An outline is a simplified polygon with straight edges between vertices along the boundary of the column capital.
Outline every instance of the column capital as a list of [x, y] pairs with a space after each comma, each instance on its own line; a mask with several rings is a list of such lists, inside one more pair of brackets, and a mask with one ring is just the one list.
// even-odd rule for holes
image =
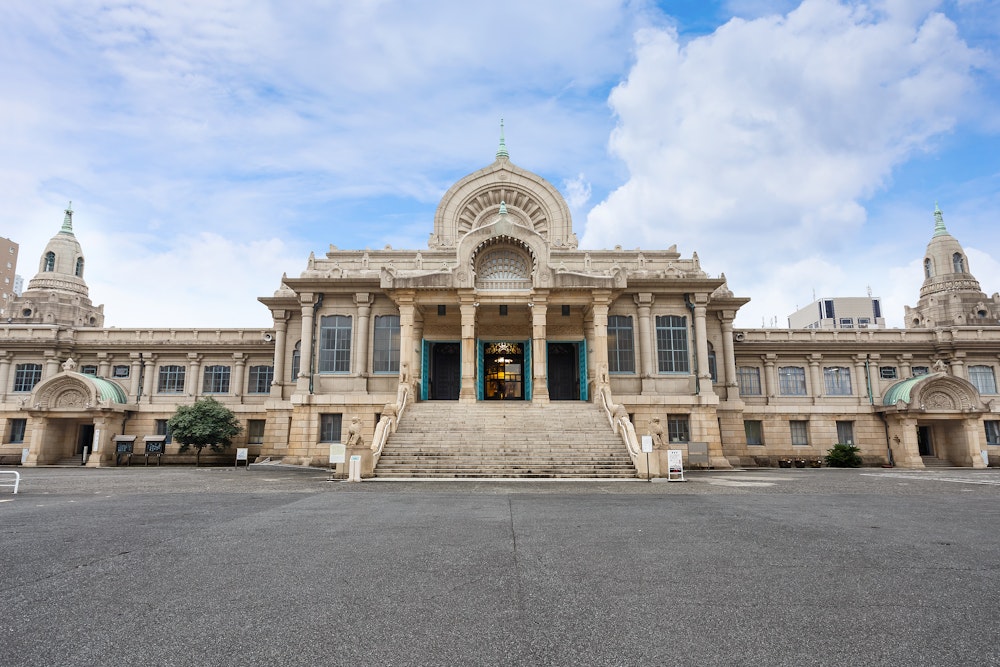
[[633, 300], [638, 307], [651, 307], [655, 301], [655, 296], [649, 292], [641, 292], [639, 293], [633, 294]]

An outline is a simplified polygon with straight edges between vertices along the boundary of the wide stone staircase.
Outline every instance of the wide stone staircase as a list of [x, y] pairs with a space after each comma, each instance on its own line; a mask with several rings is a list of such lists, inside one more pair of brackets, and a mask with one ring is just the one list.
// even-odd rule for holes
[[428, 401], [409, 405], [395, 432], [389, 437], [374, 472], [376, 478], [635, 478], [636, 470], [620, 437], [614, 433], [600, 407], [590, 403], [557, 401], [544, 405], [510, 401], [463, 403], [448, 401]]

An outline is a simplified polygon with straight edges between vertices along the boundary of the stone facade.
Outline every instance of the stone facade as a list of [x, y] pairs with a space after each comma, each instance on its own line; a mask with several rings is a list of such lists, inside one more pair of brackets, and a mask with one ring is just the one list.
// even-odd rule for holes
[[[25, 292], [32, 314], [0, 328], [0, 457], [19, 459], [27, 448], [26, 465], [52, 464], [88, 451], [87, 466], [115, 465], [115, 436], [136, 436], [138, 453], [144, 438], [161, 434], [176, 407], [210, 395], [232, 408], [246, 428], [235, 446], [249, 446], [251, 456], [297, 464], [327, 466], [331, 444], [353, 441], [347, 453], [362, 455], [365, 476], [376, 470], [380, 449], [413, 401], [519, 401], [557, 413], [561, 401], [590, 402], [602, 406], [625, 447], [635, 448], [642, 434], [655, 433], [658, 441], [647, 472], [645, 458], [632, 456], [639, 474], [664, 474], [666, 449], [681, 449], [689, 461], [718, 468], [818, 459], [837, 441], [858, 445], [867, 463], [919, 467], [936, 458], [957, 465], [983, 467], [983, 451], [1000, 464], [1000, 411], [995, 380], [1000, 362], [1000, 331], [995, 318], [943, 322], [922, 295], [914, 329], [822, 330], [734, 329], [734, 318], [747, 298], [734, 296], [724, 278], [706, 275], [696, 254], [684, 258], [675, 248], [580, 250], [566, 202], [550, 182], [512, 163], [502, 142], [494, 163], [458, 181], [441, 199], [426, 250], [341, 250], [332, 245], [322, 256], [312, 255], [298, 276], [283, 275], [274, 294], [259, 299], [274, 317], [271, 329], [103, 329], [103, 308], [90, 304], [69, 209], [64, 226], [43, 253], [39, 273]], [[970, 274], [947, 289], [962, 300], [980, 288]], [[176, 443], [166, 446], [167, 460], [178, 460]]]

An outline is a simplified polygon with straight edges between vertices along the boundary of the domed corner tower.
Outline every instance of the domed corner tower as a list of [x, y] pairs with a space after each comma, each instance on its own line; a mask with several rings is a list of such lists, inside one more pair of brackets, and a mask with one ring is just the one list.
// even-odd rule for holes
[[936, 205], [934, 234], [927, 246], [923, 263], [924, 278], [917, 307], [905, 307], [905, 326], [909, 328], [930, 328], [956, 326], [1000, 326], [1000, 295], [995, 294], [991, 299], [982, 291], [979, 281], [972, 275], [967, 256], [960, 243], [946, 229], [941, 211]]
[[84, 278], [85, 259], [79, 242], [75, 236], [72, 226], [72, 206], [67, 207], [61, 230], [48, 241], [39, 261], [39, 271], [29, 282], [26, 290], [12, 302], [10, 309], [10, 322], [18, 324], [53, 325], [80, 328], [90, 327], [99, 328], [104, 326], [103, 304], [95, 307], [89, 298], [89, 290]]

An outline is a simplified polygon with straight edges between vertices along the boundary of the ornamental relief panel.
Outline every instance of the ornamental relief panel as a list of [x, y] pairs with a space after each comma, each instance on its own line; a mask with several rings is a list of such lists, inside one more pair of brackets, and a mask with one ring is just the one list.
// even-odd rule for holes
[[934, 391], [924, 398], [923, 404], [925, 408], [940, 410], [953, 410], [957, 409], [956, 401], [952, 396], [942, 391]]
[[492, 220], [498, 213], [501, 202], [505, 203], [509, 214], [515, 222], [534, 230], [544, 238], [548, 238], [549, 224], [547, 213], [540, 203], [528, 192], [506, 186], [479, 193], [466, 201], [458, 216], [457, 227], [457, 235], [460, 237]]

